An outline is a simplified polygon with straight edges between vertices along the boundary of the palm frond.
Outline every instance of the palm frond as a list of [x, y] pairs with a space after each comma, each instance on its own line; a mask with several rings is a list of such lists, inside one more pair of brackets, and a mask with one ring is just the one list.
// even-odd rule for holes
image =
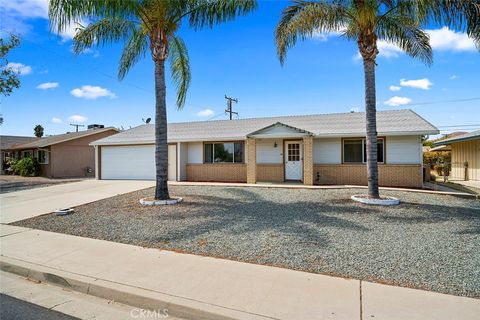
[[130, 37], [126, 43], [123, 50], [119, 65], [118, 77], [121, 81], [129, 71], [140, 59], [144, 57], [147, 51], [148, 47], [148, 38], [146, 32], [142, 28], [138, 28], [133, 30]]
[[120, 17], [110, 17], [101, 19], [98, 21], [85, 27], [79, 27], [74, 39], [74, 46], [73, 50], [77, 54], [92, 46], [103, 45], [107, 43], [115, 42], [123, 39], [127, 39], [136, 28], [135, 23]]
[[384, 16], [381, 20], [379, 20], [375, 31], [379, 40], [383, 40], [396, 45], [402, 49], [406, 54], [414, 58], [418, 58], [428, 65], [430, 65], [433, 61], [433, 55], [429, 40], [428, 34], [421, 29], [418, 24], [409, 17], [391, 14], [393, 15]]
[[397, 13], [404, 14], [408, 16], [415, 16], [422, 25], [434, 25], [447, 26], [452, 29], [466, 32], [468, 36], [474, 40], [480, 50], [480, 0], [396, 0], [396, 9]]
[[190, 82], [191, 78], [189, 58], [188, 53], [186, 46], [184, 42], [181, 38], [175, 36], [171, 37], [170, 44], [170, 56], [169, 54], [172, 77], [177, 89], [177, 108], [181, 109], [185, 105], [186, 95]]
[[314, 2], [300, 0], [294, 1], [293, 5], [289, 6], [283, 10], [280, 21], [275, 31], [275, 39], [277, 48], [277, 52], [281, 63], [283, 64], [285, 59], [287, 50], [296, 44], [298, 39], [304, 40], [305, 38], [310, 37], [315, 33], [320, 32], [338, 32], [349, 25], [351, 18], [347, 7], [340, 3]]
[[190, 26], [196, 29], [202, 28], [206, 26], [212, 27], [218, 24], [232, 20], [239, 16], [245, 15], [255, 10], [258, 5], [256, 0], [189, 0], [189, 9], [183, 16], [189, 15], [188, 16]]
[[62, 32], [74, 23], [91, 18], [114, 17], [121, 17], [125, 18], [137, 16], [138, 11], [139, 1], [133, 0], [53, 0], [49, 0], [49, 13], [50, 29], [58, 34]]

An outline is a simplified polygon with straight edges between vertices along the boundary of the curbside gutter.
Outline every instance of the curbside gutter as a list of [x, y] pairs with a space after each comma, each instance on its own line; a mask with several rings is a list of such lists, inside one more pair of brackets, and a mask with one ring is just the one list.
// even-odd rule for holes
[[206, 320], [270, 320], [275, 318], [245, 312], [227, 308], [198, 301], [132, 286], [122, 284], [73, 273], [3, 256], [0, 256], [0, 270], [15, 274], [34, 281], [43, 282], [60, 287], [101, 298], [111, 300], [134, 307], [151, 310], [159, 310], [168, 309], [169, 316], [185, 319]]

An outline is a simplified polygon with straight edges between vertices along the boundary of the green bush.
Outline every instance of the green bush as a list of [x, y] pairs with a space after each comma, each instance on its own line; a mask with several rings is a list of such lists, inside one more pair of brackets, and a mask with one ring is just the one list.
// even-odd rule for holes
[[38, 176], [40, 172], [40, 167], [36, 159], [34, 159], [30, 157], [26, 157], [11, 163], [11, 168], [13, 169], [13, 173], [22, 176]]

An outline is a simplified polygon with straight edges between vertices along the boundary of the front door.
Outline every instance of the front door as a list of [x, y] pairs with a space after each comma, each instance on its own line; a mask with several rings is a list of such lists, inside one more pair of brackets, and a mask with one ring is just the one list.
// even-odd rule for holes
[[301, 141], [285, 141], [285, 180], [302, 180], [303, 176], [303, 154], [302, 145]]
[[176, 181], [177, 179], [177, 149], [175, 144], [169, 144], [168, 147], [168, 181]]

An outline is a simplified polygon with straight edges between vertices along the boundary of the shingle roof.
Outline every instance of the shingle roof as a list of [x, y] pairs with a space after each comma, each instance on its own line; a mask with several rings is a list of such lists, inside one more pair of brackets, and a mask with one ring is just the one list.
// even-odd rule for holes
[[54, 135], [46, 137], [44, 137], [34, 141], [25, 143], [19, 145], [15, 145], [12, 149], [21, 149], [40, 148], [72, 140], [107, 131], [112, 130], [112, 129], [118, 131], [116, 128], [110, 127], [99, 129], [92, 129], [76, 132], [67, 133], [58, 135]]
[[434, 143], [434, 146], [445, 145], [450, 144], [456, 142], [467, 141], [471, 140], [480, 139], [480, 130], [477, 130], [472, 132], [446, 139], [442, 140], [440, 140]]
[[0, 137], [0, 149], [3, 150], [8, 150], [12, 148], [14, 146], [20, 144], [31, 142], [40, 139], [36, 137], [18, 136], [9, 136], [3, 135], [1, 136]]
[[[272, 117], [230, 120], [203, 121], [168, 124], [168, 142], [193, 141], [224, 141], [238, 139], [245, 139], [248, 134], [279, 122], [288, 126], [298, 128], [312, 133], [318, 137], [333, 137], [366, 136], [365, 113], [361, 112], [345, 113]], [[438, 129], [411, 110], [377, 111], [377, 130], [379, 135], [407, 135], [438, 134]], [[95, 141], [92, 145], [129, 144], [154, 143], [154, 125], [142, 125], [109, 137]]]

